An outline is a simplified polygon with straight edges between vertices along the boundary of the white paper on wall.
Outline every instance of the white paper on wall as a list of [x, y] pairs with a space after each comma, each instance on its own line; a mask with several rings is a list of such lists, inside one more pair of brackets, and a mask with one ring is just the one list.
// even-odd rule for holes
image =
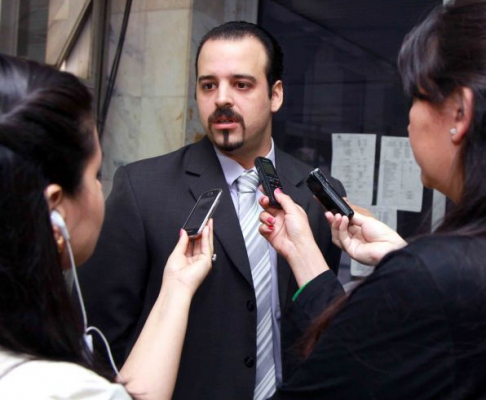
[[352, 203], [366, 207], [372, 205], [374, 168], [375, 162], [376, 136], [375, 134], [333, 133], [332, 140], [333, 152], [331, 170], [332, 176], [340, 180], [346, 189], [347, 196]]
[[420, 169], [415, 160], [407, 137], [382, 137], [381, 144], [381, 151], [379, 173], [378, 195], [377, 202], [378, 205], [392, 207], [406, 211], [420, 212], [422, 207], [423, 187], [420, 178]]
[[[378, 206], [370, 206], [372, 207], [367, 207], [374, 215], [377, 219], [389, 226], [391, 228], [395, 230], [397, 229], [397, 208]], [[350, 272], [351, 276], [356, 277], [365, 277], [369, 275], [374, 271], [374, 267], [362, 264], [355, 260], [351, 259], [350, 266]]]

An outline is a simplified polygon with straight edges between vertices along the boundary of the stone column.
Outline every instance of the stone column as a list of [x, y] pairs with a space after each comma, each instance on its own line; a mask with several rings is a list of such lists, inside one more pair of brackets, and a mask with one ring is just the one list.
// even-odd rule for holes
[[[105, 195], [111, 190], [113, 175], [117, 167], [139, 159], [151, 157], [170, 152], [182, 146], [185, 138], [185, 107], [188, 90], [187, 83], [192, 13], [192, 0], [134, 0], [133, 3], [115, 87], [102, 139], [102, 146], [104, 151], [103, 170], [103, 182]], [[109, 33], [109, 68], [115, 52], [123, 17], [126, 0], [112, 0], [112, 12]]]

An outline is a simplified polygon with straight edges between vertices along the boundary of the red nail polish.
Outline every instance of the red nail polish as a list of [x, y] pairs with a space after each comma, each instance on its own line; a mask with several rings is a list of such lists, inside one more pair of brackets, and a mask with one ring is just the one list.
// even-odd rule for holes
[[272, 225], [274, 224], [275, 220], [275, 218], [271, 217], [268, 218], [268, 223]]
[[283, 193], [283, 192], [280, 188], [276, 188], [275, 191], [275, 192], [279, 193]]
[[182, 236], [183, 232], [183, 231], [182, 227], [179, 232], [179, 236]]
[[269, 225], [271, 226], [268, 226], [269, 230], [274, 231], [275, 227], [273, 225]]

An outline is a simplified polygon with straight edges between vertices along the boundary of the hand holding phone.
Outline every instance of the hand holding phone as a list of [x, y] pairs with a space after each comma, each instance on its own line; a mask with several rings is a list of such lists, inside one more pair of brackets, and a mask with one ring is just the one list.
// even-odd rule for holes
[[182, 228], [187, 232], [189, 238], [196, 238], [201, 234], [205, 226], [214, 213], [220, 200], [222, 194], [222, 190], [218, 188], [207, 191], [200, 195], [200, 196], [188, 217]]
[[351, 208], [332, 186], [322, 171], [318, 168], [315, 168], [309, 175], [306, 181], [309, 188], [322, 205], [329, 211], [334, 214], [338, 213], [351, 219], [355, 213]]
[[255, 160], [255, 165], [258, 172], [259, 178], [264, 190], [265, 194], [270, 200], [270, 205], [276, 208], [281, 208], [280, 204], [277, 201], [274, 196], [274, 191], [278, 188], [282, 189], [282, 185], [278, 176], [275, 168], [271, 160], [263, 157], [257, 157]]

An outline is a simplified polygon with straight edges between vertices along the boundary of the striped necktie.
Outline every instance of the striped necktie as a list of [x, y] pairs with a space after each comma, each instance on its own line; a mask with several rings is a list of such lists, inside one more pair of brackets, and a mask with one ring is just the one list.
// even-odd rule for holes
[[265, 400], [275, 392], [276, 381], [272, 334], [271, 295], [271, 265], [267, 242], [260, 234], [258, 229], [260, 224], [259, 217], [261, 210], [256, 200], [256, 191], [259, 184], [258, 174], [251, 170], [244, 172], [236, 181], [238, 192], [238, 212], [241, 228], [244, 238], [250, 265], [257, 305], [257, 351], [256, 378], [254, 396], [254, 400]]

